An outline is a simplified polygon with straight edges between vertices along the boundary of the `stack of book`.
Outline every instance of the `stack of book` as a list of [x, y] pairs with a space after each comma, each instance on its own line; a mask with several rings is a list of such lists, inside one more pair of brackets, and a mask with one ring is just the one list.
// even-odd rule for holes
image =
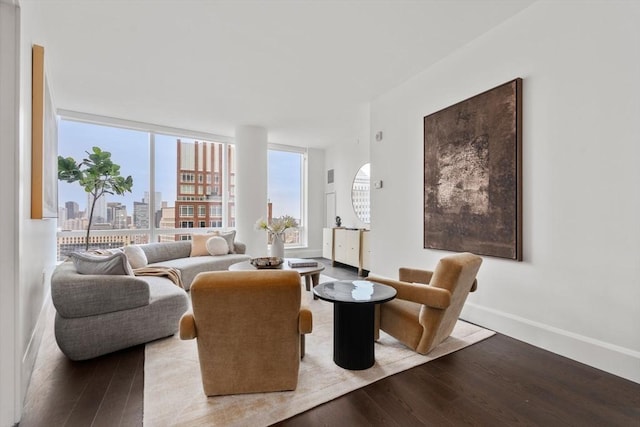
[[289, 259], [288, 262], [289, 267], [293, 268], [312, 267], [317, 267], [319, 262], [311, 260], [307, 259]]

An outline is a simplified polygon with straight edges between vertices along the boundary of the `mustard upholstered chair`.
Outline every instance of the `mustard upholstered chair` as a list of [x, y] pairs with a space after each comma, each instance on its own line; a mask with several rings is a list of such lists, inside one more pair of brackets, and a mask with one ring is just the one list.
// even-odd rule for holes
[[227, 272], [211, 272], [198, 274], [191, 286], [192, 311], [183, 315], [180, 321], [180, 339], [197, 339], [198, 352], [204, 391], [207, 396], [273, 391], [294, 390], [297, 386], [300, 360], [304, 354], [304, 335], [312, 331], [312, 313], [301, 306], [301, 280], [297, 271], [270, 270], [266, 271]]
[[468, 294], [476, 290], [477, 285], [476, 276], [482, 261], [479, 256], [469, 253], [462, 253], [441, 258], [434, 272], [430, 271], [406, 268], [399, 268], [399, 281], [370, 275], [367, 280], [390, 285], [398, 291], [395, 299], [380, 305], [377, 311], [375, 337], [378, 338], [380, 328], [420, 354], [427, 354], [450, 335], [457, 321]]

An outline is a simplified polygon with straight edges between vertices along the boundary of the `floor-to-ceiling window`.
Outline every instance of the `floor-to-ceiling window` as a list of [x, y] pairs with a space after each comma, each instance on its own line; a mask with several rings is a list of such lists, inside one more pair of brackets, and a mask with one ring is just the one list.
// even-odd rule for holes
[[[83, 114], [81, 119], [66, 116], [60, 120], [58, 149], [59, 155], [81, 161], [94, 146], [111, 153], [111, 160], [120, 166], [120, 175], [133, 177], [132, 192], [121, 196], [108, 194], [98, 199], [95, 205], [89, 243], [92, 248], [113, 248], [135, 243], [189, 239], [194, 228], [226, 228], [235, 226], [234, 208], [235, 184], [234, 148], [227, 138], [175, 130], [166, 133], [167, 128], [124, 121], [92, 116], [89, 122]], [[78, 182], [72, 183], [59, 182], [58, 256], [61, 260], [71, 251], [83, 249], [91, 200]]]
[[[232, 179], [235, 169], [233, 158], [229, 155], [232, 145], [224, 143], [171, 135], [154, 134], [155, 150], [155, 181], [156, 200], [160, 200], [157, 227], [160, 241], [175, 240], [176, 235], [181, 239], [187, 239], [189, 234], [179, 234], [177, 228], [220, 228], [233, 227], [235, 223], [234, 212], [228, 208], [234, 204]], [[170, 230], [166, 234], [164, 230]]]
[[119, 247], [131, 243], [147, 243], [149, 239], [148, 231], [150, 224], [149, 195], [150, 175], [148, 158], [150, 146], [148, 133], [134, 130], [67, 120], [61, 120], [59, 124], [59, 135], [58, 154], [64, 157], [71, 157], [78, 163], [86, 159], [95, 146], [111, 154], [111, 160], [120, 167], [120, 175], [131, 176], [134, 184], [131, 193], [127, 192], [123, 195], [105, 194], [94, 202], [92, 196], [77, 182], [69, 183], [59, 180], [58, 189], [58, 203], [59, 207], [58, 220], [58, 259], [73, 251], [85, 248], [85, 231], [88, 225], [91, 207], [93, 204], [93, 213], [91, 229], [96, 231], [89, 236], [89, 246], [103, 249]]
[[306, 244], [306, 220], [304, 194], [306, 175], [306, 150], [293, 147], [271, 145], [268, 151], [268, 193], [269, 213], [272, 219], [287, 215], [296, 219], [300, 226], [295, 229], [288, 229], [285, 234], [285, 244], [289, 246], [297, 246]]

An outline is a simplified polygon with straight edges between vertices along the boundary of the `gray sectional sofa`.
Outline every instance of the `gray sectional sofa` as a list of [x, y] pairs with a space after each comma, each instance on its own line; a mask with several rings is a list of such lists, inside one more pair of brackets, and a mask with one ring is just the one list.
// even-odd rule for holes
[[172, 267], [181, 271], [183, 285], [185, 290], [189, 290], [192, 282], [196, 275], [201, 272], [212, 271], [221, 271], [228, 270], [229, 266], [236, 263], [246, 261], [252, 258], [245, 254], [246, 246], [240, 242], [234, 242], [234, 252], [224, 255], [210, 256], [212, 255], [190, 257], [191, 250], [192, 246], [190, 241], [178, 241], [176, 242], [154, 243], [139, 245], [145, 253], [148, 262], [147, 267], [163, 266], [164, 267]]
[[129, 267], [123, 252], [114, 258], [122, 257], [125, 271], [107, 274], [80, 274], [73, 261], [67, 261], [56, 267], [51, 280], [51, 290], [52, 300], [57, 312], [55, 322], [55, 336], [59, 347], [66, 356], [73, 360], [84, 360], [175, 334], [178, 330], [180, 317], [189, 307], [187, 291], [196, 275], [203, 271], [227, 270], [230, 264], [251, 259], [244, 254], [245, 245], [235, 242], [235, 252], [224, 255], [190, 257], [191, 244], [188, 240], [178, 242], [156, 243], [140, 245], [147, 258], [147, 267], [172, 267], [180, 270], [184, 289], [180, 288], [167, 277], [150, 275], [136, 276], [128, 275], [126, 271]]

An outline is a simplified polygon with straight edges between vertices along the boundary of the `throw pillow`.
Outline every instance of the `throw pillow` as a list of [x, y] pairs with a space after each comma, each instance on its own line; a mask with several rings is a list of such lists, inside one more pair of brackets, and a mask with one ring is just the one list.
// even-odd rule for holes
[[100, 255], [94, 255], [86, 253], [74, 252], [70, 255], [78, 274], [105, 275], [134, 275], [131, 267], [124, 252], [118, 252], [111, 255], [104, 256]]
[[236, 232], [235, 230], [234, 230], [226, 232], [214, 231], [211, 233], [215, 236], [219, 236], [224, 238], [227, 242], [229, 248], [228, 253], [236, 253], [235, 250], [235, 246], [234, 244]]
[[145, 267], [148, 263], [148, 261], [145, 253], [140, 246], [136, 245], [129, 245], [122, 248], [132, 268], [135, 269]]
[[224, 255], [229, 253], [229, 247], [226, 239], [220, 236], [214, 236], [209, 238], [206, 242], [206, 247], [209, 254], [215, 256], [220, 255]]
[[191, 234], [191, 250], [190, 257], [202, 256], [206, 256], [210, 254], [207, 250], [206, 245], [207, 240], [212, 236], [203, 234]]

